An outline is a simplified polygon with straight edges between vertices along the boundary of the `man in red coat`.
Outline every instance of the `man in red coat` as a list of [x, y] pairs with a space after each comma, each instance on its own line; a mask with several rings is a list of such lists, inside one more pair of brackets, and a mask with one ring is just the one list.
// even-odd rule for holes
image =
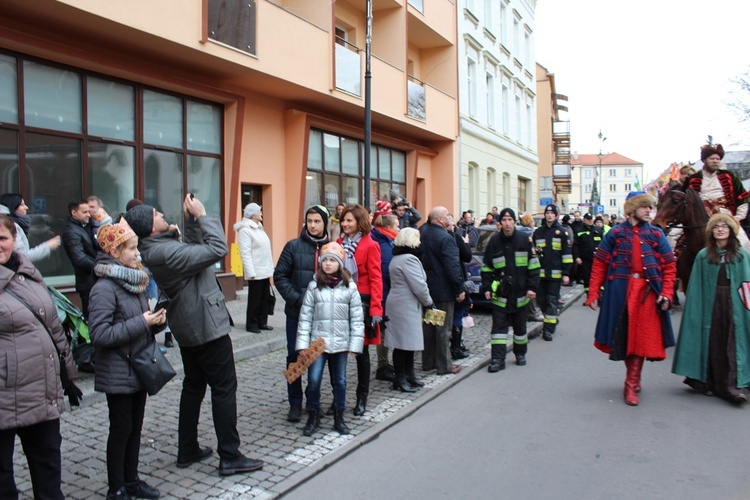
[[[624, 390], [625, 403], [631, 406], [639, 405], [638, 393], [641, 389], [641, 371], [645, 358], [654, 361], [666, 359], [665, 347], [674, 346], [674, 337], [668, 310], [671, 304], [676, 276], [675, 257], [668, 242], [661, 229], [650, 224], [651, 212], [657, 201], [650, 195], [638, 190], [629, 194], [623, 208], [628, 220], [613, 228], [605, 235], [595, 254], [586, 304], [595, 310], [600, 301], [602, 307], [598, 318], [595, 336], [595, 347], [608, 354], [612, 361], [625, 361], [627, 372]], [[605, 290], [600, 293], [603, 284]]]

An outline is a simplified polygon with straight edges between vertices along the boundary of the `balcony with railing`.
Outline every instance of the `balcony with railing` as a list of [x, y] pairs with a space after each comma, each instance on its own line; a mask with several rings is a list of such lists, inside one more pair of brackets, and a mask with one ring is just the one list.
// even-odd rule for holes
[[408, 75], [407, 114], [409, 117], [426, 122], [426, 99], [425, 84], [423, 82], [412, 75]]
[[571, 193], [572, 182], [571, 179], [571, 164], [553, 164], [553, 182], [555, 190], [559, 194], [567, 194]]
[[336, 89], [358, 96], [362, 95], [361, 88], [362, 70], [361, 66], [362, 60], [361, 54], [362, 50], [342, 38], [337, 37], [335, 47], [336, 62], [335, 60]]

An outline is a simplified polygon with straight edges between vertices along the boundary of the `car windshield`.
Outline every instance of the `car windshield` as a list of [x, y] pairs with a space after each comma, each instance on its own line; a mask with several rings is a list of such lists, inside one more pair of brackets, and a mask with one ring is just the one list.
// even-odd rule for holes
[[495, 233], [496, 235], [496, 231], [489, 230], [480, 231], [480, 234], [476, 244], [474, 252], [478, 253], [483, 255], [490, 240]]

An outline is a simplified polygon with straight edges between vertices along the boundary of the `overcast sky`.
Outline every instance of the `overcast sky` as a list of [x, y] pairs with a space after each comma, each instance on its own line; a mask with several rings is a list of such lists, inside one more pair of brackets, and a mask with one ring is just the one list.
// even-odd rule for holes
[[602, 148], [604, 152], [616, 152], [645, 164], [647, 182], [674, 162], [698, 160], [700, 147], [710, 134], [728, 150], [750, 149], [750, 123], [741, 123], [726, 103], [734, 86], [729, 80], [750, 72], [750, 0], [538, 0], [535, 20], [536, 60], [556, 76], [557, 92], [569, 96], [572, 151], [594, 154], [600, 150], [598, 135], [600, 128], [607, 139]]

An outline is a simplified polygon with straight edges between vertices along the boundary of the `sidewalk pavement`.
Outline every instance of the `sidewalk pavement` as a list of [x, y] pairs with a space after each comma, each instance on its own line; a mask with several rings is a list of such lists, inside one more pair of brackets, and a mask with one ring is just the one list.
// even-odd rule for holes
[[[218, 455], [182, 470], [176, 467], [177, 420], [183, 370], [178, 348], [168, 349], [167, 356], [178, 374], [158, 395], [148, 398], [142, 433], [139, 475], [150, 485], [159, 489], [163, 498], [196, 499], [275, 498], [296, 487], [315, 474], [377, 436], [386, 429], [410, 415], [463, 379], [489, 363], [489, 335], [492, 318], [488, 311], [474, 311], [475, 327], [464, 330], [464, 342], [472, 353], [468, 358], [454, 362], [464, 367], [458, 375], [439, 376], [434, 372], [421, 372], [421, 355], [415, 355], [417, 374], [426, 386], [412, 394], [393, 391], [388, 382], [375, 380], [376, 356], [374, 347], [370, 349], [373, 373], [366, 415], [356, 418], [351, 412], [355, 402], [356, 363], [348, 362], [347, 421], [352, 433], [343, 437], [332, 429], [333, 417], [323, 417], [320, 428], [312, 438], [301, 435], [305, 419], [298, 423], [287, 422], [286, 382], [281, 372], [285, 367], [286, 348], [284, 303], [279, 293], [274, 316], [269, 316], [269, 324], [275, 329], [258, 334], [246, 332], [244, 322], [246, 304], [242, 291], [238, 299], [227, 304], [235, 323], [231, 334], [238, 382], [237, 406], [238, 428], [242, 442], [241, 450], [248, 456], [265, 460], [263, 471], [224, 477], [218, 476]], [[63, 492], [68, 499], [102, 498], [107, 492], [106, 449], [109, 421], [106, 400], [103, 394], [94, 392], [93, 375], [82, 374], [77, 383], [84, 394], [82, 406], [64, 414], [61, 420], [63, 473]], [[16, 440], [16, 479], [21, 498], [32, 498], [31, 483], [20, 443]], [[203, 403], [199, 428], [201, 445], [216, 448], [209, 395]], [[561, 288], [566, 309], [584, 293], [580, 285]], [[542, 323], [529, 323], [530, 339], [540, 335]], [[322, 407], [330, 405], [329, 387], [324, 384]]]

